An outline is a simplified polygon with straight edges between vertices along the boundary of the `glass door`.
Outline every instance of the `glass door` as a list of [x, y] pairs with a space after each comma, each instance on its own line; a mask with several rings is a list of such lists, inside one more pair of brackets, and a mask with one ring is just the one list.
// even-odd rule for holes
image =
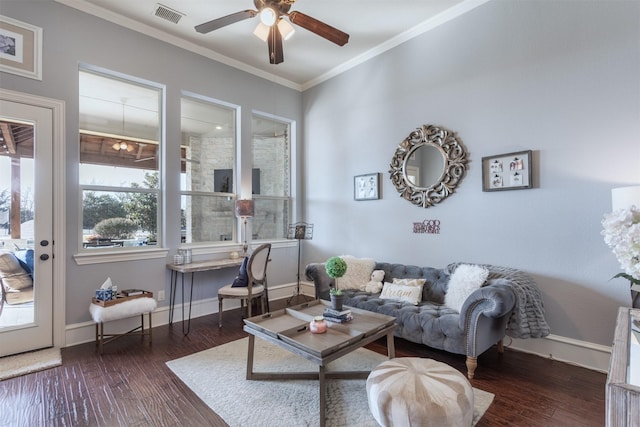
[[0, 102], [0, 301], [0, 356], [4, 356], [53, 346], [53, 316], [52, 291], [53, 287], [52, 248], [53, 209], [52, 190], [52, 143], [53, 133], [52, 110], [4, 100]]

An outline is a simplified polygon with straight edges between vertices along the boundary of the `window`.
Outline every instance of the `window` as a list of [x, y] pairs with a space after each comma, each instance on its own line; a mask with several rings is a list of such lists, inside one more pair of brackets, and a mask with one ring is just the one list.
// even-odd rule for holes
[[252, 190], [255, 208], [252, 231], [254, 240], [281, 239], [286, 236], [288, 225], [290, 221], [291, 197], [290, 171], [291, 167], [291, 123], [261, 114], [254, 114], [252, 118]]
[[214, 101], [194, 96], [182, 96], [181, 101], [181, 215], [182, 243], [195, 243], [236, 241], [236, 219], [234, 215], [234, 208], [237, 189], [236, 182], [236, 109]]
[[79, 181], [82, 198], [82, 246], [84, 250], [156, 245], [159, 240], [160, 211], [158, 207], [161, 187], [158, 165], [162, 151], [161, 125], [163, 92], [160, 86], [140, 80], [81, 67], [79, 74], [79, 100], [80, 158]]

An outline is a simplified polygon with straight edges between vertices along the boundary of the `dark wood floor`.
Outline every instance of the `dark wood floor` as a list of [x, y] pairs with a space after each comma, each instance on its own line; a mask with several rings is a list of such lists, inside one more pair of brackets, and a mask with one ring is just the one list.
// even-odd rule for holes
[[[192, 319], [190, 335], [183, 336], [181, 323], [154, 328], [152, 345], [140, 342], [140, 337], [124, 337], [106, 345], [104, 354], [100, 357], [93, 342], [63, 349], [63, 366], [0, 382], [0, 426], [227, 426], [224, 422], [169, 370], [165, 362], [244, 337], [239, 309], [224, 313], [224, 328], [217, 328], [217, 315]], [[480, 356], [473, 386], [495, 394], [495, 400], [477, 426], [604, 426], [605, 374], [507, 349], [500, 355], [494, 348]], [[396, 357], [415, 356], [432, 358], [449, 364], [462, 372], [466, 372], [463, 356], [437, 351], [396, 338]], [[379, 341], [367, 347], [385, 354], [385, 341]], [[276, 426], [278, 420], [265, 420], [265, 426]]]

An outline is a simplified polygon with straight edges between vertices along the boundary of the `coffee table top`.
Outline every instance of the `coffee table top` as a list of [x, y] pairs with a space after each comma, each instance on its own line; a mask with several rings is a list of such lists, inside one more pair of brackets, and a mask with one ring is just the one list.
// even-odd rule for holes
[[283, 309], [275, 312], [252, 317], [244, 320], [245, 324], [244, 330], [248, 333], [275, 341], [281, 341], [316, 357], [322, 358], [348, 346], [355, 345], [360, 341], [369, 341], [370, 337], [395, 328], [395, 318], [393, 317], [351, 307], [345, 307], [352, 311], [353, 320], [343, 324], [327, 322], [327, 332], [322, 334], [312, 334], [309, 330], [309, 324], [314, 317], [323, 315], [323, 310], [331, 304], [321, 299], [310, 302]]

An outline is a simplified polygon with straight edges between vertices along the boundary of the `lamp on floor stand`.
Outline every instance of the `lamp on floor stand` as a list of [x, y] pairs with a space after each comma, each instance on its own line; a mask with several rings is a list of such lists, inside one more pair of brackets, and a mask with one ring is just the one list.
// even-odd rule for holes
[[254, 217], [254, 205], [253, 200], [247, 199], [240, 199], [235, 201], [235, 211], [236, 217], [240, 218], [244, 220], [244, 237], [243, 252], [243, 256], [248, 256], [247, 231], [247, 218]]
[[309, 224], [304, 222], [299, 222], [294, 224], [290, 224], [288, 228], [287, 239], [294, 239], [298, 240], [298, 256], [297, 263], [298, 267], [297, 274], [297, 281], [296, 292], [286, 302], [287, 306], [290, 306], [295, 299], [297, 305], [302, 297], [303, 302], [307, 302], [307, 296], [300, 293], [300, 269], [301, 247], [301, 240], [311, 240], [313, 236], [313, 224]]

